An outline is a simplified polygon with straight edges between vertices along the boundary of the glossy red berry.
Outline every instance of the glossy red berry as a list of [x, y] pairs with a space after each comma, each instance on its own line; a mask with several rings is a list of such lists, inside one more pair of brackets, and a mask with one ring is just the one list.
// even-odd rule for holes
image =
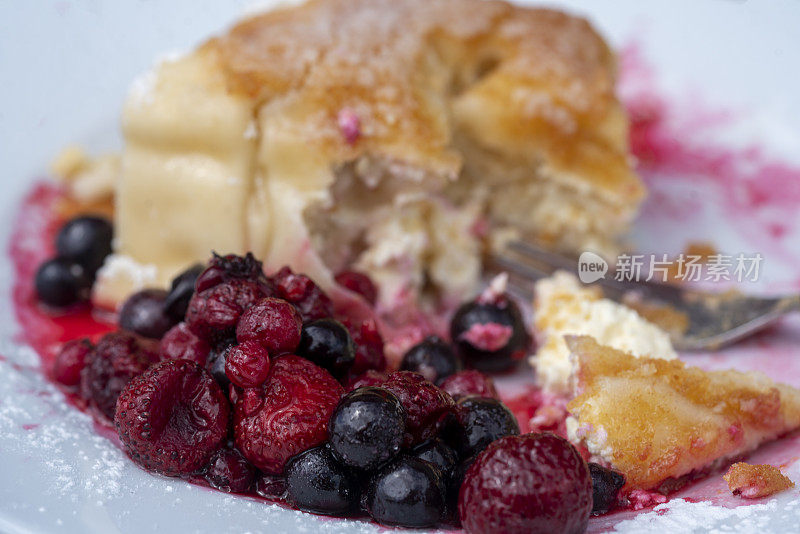
[[464, 528], [469, 534], [524, 533], [549, 533], [558, 532], [579, 534], [586, 530], [592, 506], [592, 483], [587, 465], [579, 453], [568, 441], [549, 433], [506, 437], [495, 442], [479, 455], [467, 472], [459, 493], [459, 515]]
[[115, 424], [121, 441], [126, 451], [133, 460], [146, 469], [171, 476], [191, 474], [205, 466], [212, 453], [220, 448], [227, 436], [230, 410], [229, 403], [220, 387], [207, 371], [195, 363], [185, 360], [168, 360], [157, 364], [129, 382], [123, 390], [116, 407]]
[[300, 341], [302, 324], [302, 320], [299, 313], [293, 305], [282, 299], [268, 297], [257, 301], [244, 311], [239, 320], [236, 330], [236, 337], [239, 343], [250, 342], [256, 342], [274, 355], [292, 352], [296, 349]]
[[304, 322], [333, 316], [333, 303], [328, 296], [315, 282], [305, 275], [293, 273], [289, 267], [284, 267], [271, 277], [277, 296], [290, 302], [296, 307]]
[[446, 415], [450, 413], [454, 406], [454, 400], [448, 394], [416, 373], [408, 371], [398, 371], [390, 374], [386, 382], [380, 386], [396, 394], [406, 412], [406, 434], [404, 445], [411, 446], [431, 438], [437, 433]]
[[231, 348], [228, 352], [225, 363], [225, 372], [227, 376], [233, 383], [242, 388], [253, 388], [262, 384], [267, 378], [270, 366], [269, 353], [262, 345], [254, 341], [246, 341]]
[[81, 372], [85, 365], [86, 356], [92, 351], [93, 346], [89, 340], [84, 338], [68, 341], [61, 349], [54, 362], [52, 372], [53, 378], [58, 382], [66, 386], [75, 386], [79, 385], [81, 378]]
[[254, 467], [235, 449], [223, 448], [212, 454], [205, 471], [205, 477], [211, 486], [222, 491], [233, 493], [246, 493], [254, 483], [257, 473]]
[[375, 321], [371, 320], [366, 320], [360, 323], [354, 323], [348, 320], [342, 320], [343, 323], [350, 333], [355, 346], [355, 357], [349, 372], [351, 377], [359, 375], [369, 370], [384, 371], [387, 364], [384, 352], [384, 343]]
[[257, 388], [246, 389], [236, 404], [234, 434], [236, 446], [250, 462], [263, 471], [270, 474], [280, 474], [289, 458], [301, 452], [324, 442], [328, 436], [328, 421], [343, 391], [340, 385], [328, 372], [305, 359], [295, 355], [283, 355], [273, 360], [266, 381]]
[[336, 275], [335, 279], [338, 284], [360, 295], [370, 304], [374, 306], [376, 303], [378, 295], [378, 288], [370, 278], [366, 274], [355, 271], [343, 271]]
[[186, 323], [199, 337], [213, 344], [235, 336], [235, 331], [240, 318], [245, 311], [258, 301], [268, 296], [262, 284], [246, 279], [234, 278], [195, 293], [190, 300], [186, 314]]
[[491, 398], [500, 399], [495, 387], [492, 378], [476, 370], [463, 370], [448, 377], [439, 385], [443, 390], [447, 392], [456, 400], [469, 396], [487, 397]]
[[162, 359], [185, 359], [193, 361], [201, 365], [205, 365], [211, 349], [207, 342], [199, 337], [184, 323], [179, 323], [168, 331], [161, 340], [160, 347], [160, 354]]
[[141, 374], [151, 365], [159, 361], [158, 342], [139, 337], [130, 333], [121, 331], [105, 335], [91, 352], [86, 355], [85, 365], [81, 373], [81, 395], [89, 401], [90, 406], [109, 420], [113, 420], [117, 399], [124, 386], [133, 378]]

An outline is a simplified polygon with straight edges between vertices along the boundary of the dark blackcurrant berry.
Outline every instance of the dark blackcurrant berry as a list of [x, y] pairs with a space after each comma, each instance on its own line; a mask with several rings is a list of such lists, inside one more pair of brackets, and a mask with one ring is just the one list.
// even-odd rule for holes
[[195, 284], [200, 274], [204, 271], [205, 267], [200, 264], [196, 264], [178, 275], [172, 281], [170, 290], [165, 300], [164, 305], [167, 312], [173, 319], [178, 322], [182, 321], [185, 317], [189, 302], [195, 290]]
[[336, 377], [343, 377], [351, 367], [355, 359], [355, 347], [352, 339], [346, 327], [336, 320], [330, 319], [320, 319], [303, 324], [300, 343], [295, 353], [328, 370]]
[[445, 439], [459, 454], [462, 459], [475, 455], [483, 450], [491, 443], [499, 438], [511, 435], [518, 435], [520, 432], [517, 420], [510, 410], [500, 401], [496, 399], [483, 397], [466, 397], [456, 403], [456, 417], [449, 422], [442, 435]]
[[166, 291], [158, 289], [145, 289], [130, 296], [123, 305], [119, 314], [119, 324], [121, 328], [148, 338], [161, 339], [171, 327], [177, 324], [165, 310], [164, 302], [167, 295]]
[[451, 476], [447, 482], [446, 495], [446, 503], [448, 514], [448, 519], [452, 520], [455, 524], [460, 524], [458, 509], [458, 504], [459, 492], [467, 471], [477, 458], [477, 455], [473, 455], [456, 464], [452, 472]]
[[400, 369], [417, 372], [423, 376], [429, 381], [438, 385], [447, 377], [461, 370], [461, 362], [448, 343], [436, 336], [430, 336], [410, 349], [403, 358]]
[[227, 356], [234, 343], [226, 344], [223, 343], [212, 349], [209, 354], [206, 361], [206, 369], [210, 372], [222, 389], [223, 391], [227, 392], [231, 383], [226, 373], [226, 364]]
[[458, 456], [454, 450], [440, 439], [434, 438], [415, 447], [410, 454], [415, 457], [428, 462], [438, 468], [441, 472], [445, 481], [449, 479], [453, 470], [458, 462]]
[[625, 477], [620, 473], [603, 467], [595, 463], [588, 463], [589, 470], [592, 481], [593, 491], [593, 503], [592, 514], [595, 515], [605, 514], [614, 507], [617, 501], [617, 496], [620, 490], [625, 485]]
[[357, 509], [360, 498], [360, 493], [357, 479], [350, 471], [335, 460], [326, 444], [303, 452], [290, 459], [285, 467], [285, 472], [288, 501], [301, 510], [337, 516], [347, 515]]
[[530, 346], [531, 339], [525, 328], [522, 314], [514, 302], [509, 298], [502, 298], [494, 303], [485, 303], [474, 301], [463, 304], [457, 311], [451, 322], [450, 333], [458, 351], [468, 365], [482, 371], [490, 372], [507, 370], [524, 358]]
[[405, 428], [405, 412], [398, 398], [392, 393], [382, 388], [370, 387], [362, 387], [352, 391], [343, 397], [331, 417], [329, 425], [329, 439], [333, 453], [338, 460], [348, 466], [366, 470], [372, 470], [395, 457], [400, 450], [404, 438]]
[[256, 476], [256, 470], [236, 449], [220, 449], [211, 456], [204, 476], [211, 486], [222, 491], [234, 493], [245, 493], [251, 488]]
[[44, 262], [39, 268], [36, 274], [35, 281], [36, 292], [40, 301], [51, 306], [62, 307], [77, 303], [88, 299], [92, 283], [91, 278], [87, 276], [85, 268], [81, 265], [65, 258], [56, 258]]
[[373, 519], [384, 525], [421, 528], [435, 526], [443, 516], [445, 508], [445, 485], [438, 469], [423, 460], [403, 455], [380, 470], [372, 476], [368, 484], [364, 501], [365, 507]]
[[80, 216], [69, 221], [61, 228], [56, 238], [56, 248], [60, 256], [84, 266], [89, 276], [93, 277], [96, 272], [102, 265], [105, 259], [112, 251], [113, 225], [106, 219], [101, 217], [87, 216]]

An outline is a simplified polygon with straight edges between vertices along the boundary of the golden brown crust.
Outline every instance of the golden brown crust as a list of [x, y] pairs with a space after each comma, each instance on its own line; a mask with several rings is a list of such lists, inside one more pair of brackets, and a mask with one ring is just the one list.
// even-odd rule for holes
[[586, 443], [590, 450], [625, 475], [627, 489], [655, 489], [668, 478], [678, 478], [711, 465], [717, 460], [738, 456], [753, 449], [761, 443], [784, 434], [800, 426], [800, 391], [787, 385], [775, 383], [762, 374], [733, 371], [704, 371], [675, 360], [636, 358], [623, 352], [599, 345], [590, 337], [567, 336], [567, 341], [578, 368], [576, 375], [576, 396], [567, 406], [577, 423], [572, 435]]
[[[309, 139], [336, 160], [345, 161], [368, 151], [386, 153], [402, 159], [445, 163], [452, 160], [453, 129], [459, 129], [482, 144], [510, 155], [521, 156], [579, 183], [587, 182], [617, 203], [639, 202], [644, 190], [630, 167], [627, 154], [627, 123], [614, 94], [615, 64], [613, 54], [585, 20], [556, 11], [524, 8], [497, 1], [465, 0], [313, 0], [303, 5], [271, 12], [240, 22], [226, 35], [209, 43], [219, 49], [230, 90], [280, 108]], [[356, 143], [348, 143], [337, 127], [337, 115], [344, 109], [353, 111], [360, 118], [363, 134]]]

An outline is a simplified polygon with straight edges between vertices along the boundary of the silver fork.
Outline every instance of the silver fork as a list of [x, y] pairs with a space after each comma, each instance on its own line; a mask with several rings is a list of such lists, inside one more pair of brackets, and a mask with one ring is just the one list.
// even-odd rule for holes
[[[649, 306], [666, 307], [680, 314], [688, 320], [685, 329], [671, 329], [670, 334], [675, 348], [682, 351], [715, 350], [733, 343], [765, 328], [787, 313], [800, 310], [800, 294], [781, 297], [754, 297], [732, 292], [726, 293], [705, 292], [670, 284], [647, 281], [617, 281], [612, 274], [593, 283], [601, 287], [605, 296], [619, 302], [640, 302]], [[538, 247], [528, 242], [511, 241], [502, 251], [491, 255], [488, 267], [492, 271], [509, 273], [509, 287], [527, 298], [533, 295], [533, 282], [561, 270], [577, 273], [578, 261]]]

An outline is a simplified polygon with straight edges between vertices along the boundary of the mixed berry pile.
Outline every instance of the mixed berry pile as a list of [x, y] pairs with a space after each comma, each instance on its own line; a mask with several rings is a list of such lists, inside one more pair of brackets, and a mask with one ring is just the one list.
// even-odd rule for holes
[[[336, 315], [332, 300], [313, 280], [286, 267], [267, 277], [260, 262], [250, 255], [214, 256], [208, 265], [196, 265], [175, 277], [169, 290], [148, 289], [132, 295], [119, 310], [119, 330], [97, 340], [79, 339], [64, 344], [52, 371], [54, 379], [84, 399], [97, 419], [114, 425], [125, 450], [134, 462], [152, 472], [204, 481], [221, 491], [258, 494], [317, 514], [354, 517], [367, 515], [383, 525], [418, 527], [461, 524], [469, 532], [584, 532], [591, 512], [603, 513], [613, 506], [624, 480], [616, 473], [587, 462], [565, 439], [549, 433], [521, 435], [515, 416], [499, 399], [491, 378], [481, 372], [510, 369], [529, 351], [531, 342], [519, 309], [508, 295], [488, 292], [458, 308], [451, 322], [451, 342], [435, 336], [426, 338], [406, 352], [399, 370], [387, 370], [381, 336], [374, 320], [358, 321]], [[87, 298], [92, 278], [110, 250], [110, 223], [87, 217], [68, 222], [58, 236], [58, 257], [43, 264], [35, 280], [40, 299], [49, 306], [65, 306]], [[367, 276], [348, 271], [335, 277], [338, 282], [373, 305], [378, 290]]]

